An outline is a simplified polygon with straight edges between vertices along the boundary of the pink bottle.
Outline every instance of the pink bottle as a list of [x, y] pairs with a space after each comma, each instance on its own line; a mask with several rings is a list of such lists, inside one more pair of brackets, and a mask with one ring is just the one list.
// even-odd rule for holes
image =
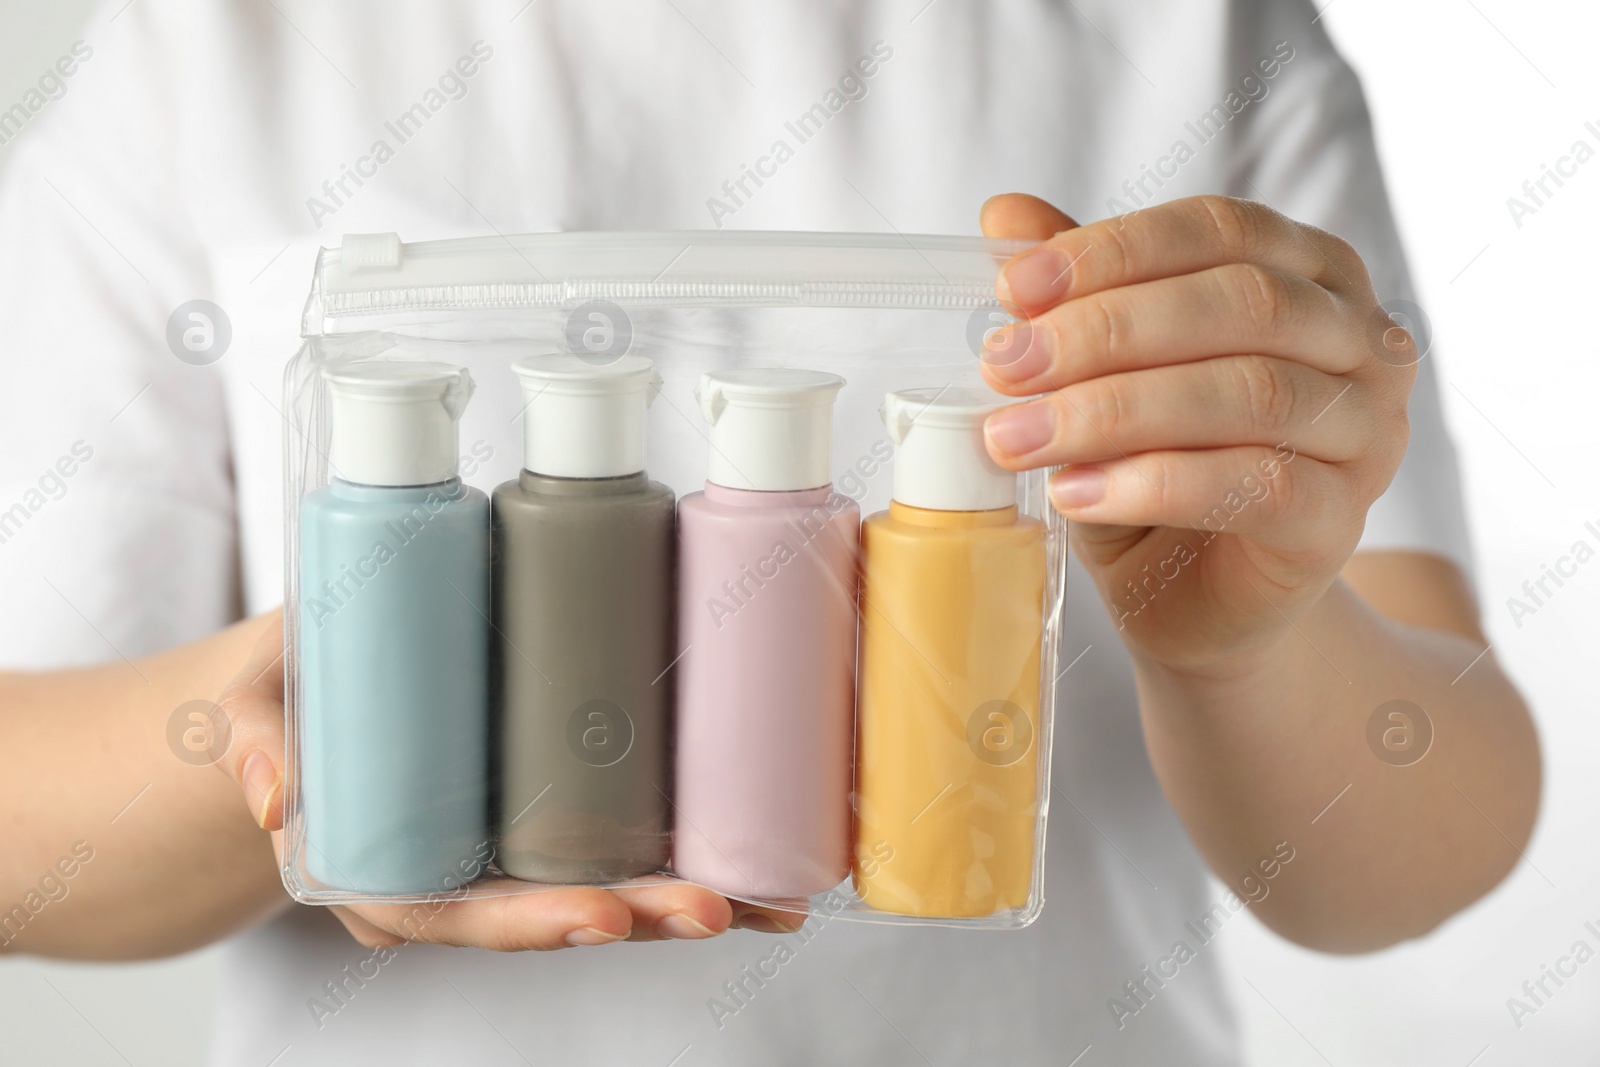
[[859, 511], [854, 502], [833, 491], [828, 470], [833, 402], [844, 381], [835, 375], [787, 368], [711, 373], [704, 375], [696, 395], [711, 430], [711, 460], [706, 490], [683, 497], [679, 512], [679, 644], [685, 649], [675, 671], [678, 681], [673, 870], [679, 876], [735, 897], [797, 899], [833, 888], [849, 874]]

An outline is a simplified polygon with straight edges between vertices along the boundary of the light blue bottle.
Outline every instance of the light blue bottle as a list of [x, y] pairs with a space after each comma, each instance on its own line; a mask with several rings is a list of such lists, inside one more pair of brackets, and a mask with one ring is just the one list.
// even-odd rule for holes
[[489, 668], [489, 504], [486, 496], [458, 480], [458, 419], [473, 389], [466, 370], [440, 363], [372, 361], [326, 369], [332, 416], [331, 484], [307, 494], [301, 503], [299, 637], [301, 791], [307, 872], [323, 886], [362, 893], [412, 895], [451, 891], [480, 874], [490, 854], [487, 823]]

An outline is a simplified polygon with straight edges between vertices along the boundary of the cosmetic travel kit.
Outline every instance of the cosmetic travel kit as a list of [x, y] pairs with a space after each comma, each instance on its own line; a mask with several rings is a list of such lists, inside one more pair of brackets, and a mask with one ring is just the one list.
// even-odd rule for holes
[[978, 238], [711, 231], [704, 233], [563, 233], [403, 244], [396, 235], [353, 235], [321, 253], [303, 321], [304, 346], [285, 372], [287, 767], [283, 879], [302, 903], [409, 902], [682, 879], [753, 904], [864, 921], [1017, 929], [1039, 915], [1067, 525], [1047, 504], [1045, 471], [1008, 473], [984, 449], [983, 420], [1007, 400], [983, 384], [979, 355], [985, 333], [1009, 320], [993, 297], [997, 269], [1026, 245]]

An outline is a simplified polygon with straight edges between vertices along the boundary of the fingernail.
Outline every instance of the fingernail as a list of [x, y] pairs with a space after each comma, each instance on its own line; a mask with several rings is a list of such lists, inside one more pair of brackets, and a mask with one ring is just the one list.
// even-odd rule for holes
[[1061, 508], [1075, 508], [1088, 506], [1100, 502], [1105, 495], [1107, 476], [1103, 467], [1073, 467], [1061, 471], [1051, 480], [1049, 488], [1051, 496], [1056, 505]]
[[565, 943], [570, 946], [579, 947], [596, 946], [615, 942], [622, 939], [627, 935], [610, 933], [592, 928], [584, 927], [570, 932], [565, 939]]
[[1024, 308], [1035, 308], [1054, 304], [1064, 295], [1070, 282], [1071, 264], [1054, 248], [1043, 247], [1027, 252], [1010, 262], [1002, 272], [998, 288], [1001, 299]]
[[279, 788], [279, 779], [276, 768], [271, 759], [264, 753], [257, 751], [248, 757], [242, 770], [241, 778], [247, 801], [251, 805], [255, 819], [260, 827], [266, 828], [268, 813]]
[[661, 936], [674, 939], [700, 939], [716, 936], [716, 932], [687, 915], [673, 914], [662, 919], [657, 925], [657, 931]]
[[986, 341], [981, 356], [984, 363], [993, 368], [998, 376], [1008, 381], [1022, 381], [1036, 376], [1049, 369], [1054, 359], [1054, 333], [1049, 330], [1038, 330], [1029, 322], [1020, 322], [994, 332]]
[[770, 917], [760, 914], [747, 914], [736, 919], [735, 924], [736, 928], [771, 934], [780, 934], [793, 932], [783, 927]]
[[1013, 456], [1024, 456], [1048, 444], [1054, 439], [1056, 426], [1053, 406], [1042, 400], [1003, 409], [990, 416], [985, 426], [990, 442], [1003, 453]]

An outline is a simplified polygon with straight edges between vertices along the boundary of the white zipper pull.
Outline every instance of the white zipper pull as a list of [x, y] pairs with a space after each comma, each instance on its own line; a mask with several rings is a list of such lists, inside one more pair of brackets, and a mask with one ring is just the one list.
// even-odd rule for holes
[[339, 262], [342, 269], [350, 273], [397, 269], [402, 263], [403, 244], [398, 234], [393, 232], [377, 234], [346, 234], [342, 239]]

